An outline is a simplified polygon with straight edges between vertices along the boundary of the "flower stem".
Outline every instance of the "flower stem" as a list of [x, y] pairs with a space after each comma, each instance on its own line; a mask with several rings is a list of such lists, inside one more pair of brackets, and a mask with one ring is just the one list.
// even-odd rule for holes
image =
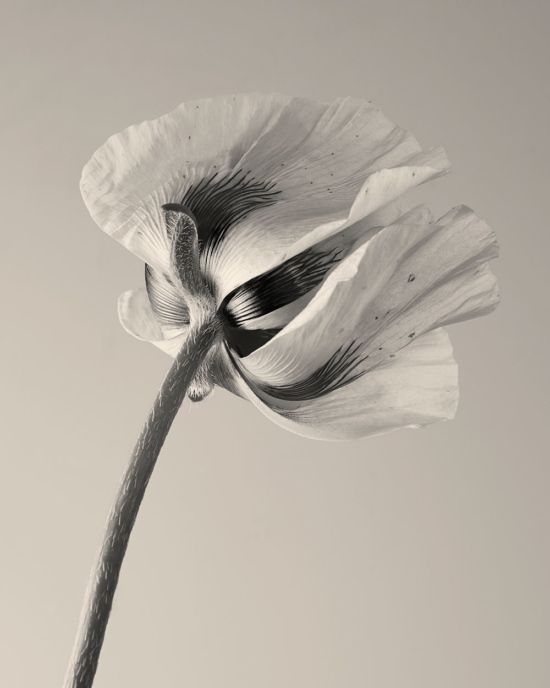
[[93, 682], [119, 576], [131, 532], [147, 486], [163, 443], [196, 372], [217, 337], [218, 325], [215, 318], [194, 329], [177, 355], [157, 395], [121, 480], [115, 500], [107, 520], [101, 547], [93, 568], [85, 597], [74, 647], [64, 683], [64, 688], [91, 688]]

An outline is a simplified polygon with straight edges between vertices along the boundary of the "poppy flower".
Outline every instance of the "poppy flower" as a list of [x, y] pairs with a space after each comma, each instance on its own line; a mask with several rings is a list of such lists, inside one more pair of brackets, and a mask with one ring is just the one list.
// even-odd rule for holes
[[107, 140], [84, 169], [81, 188], [86, 205], [99, 226], [145, 262], [145, 288], [126, 292], [119, 298], [119, 316], [125, 330], [175, 356], [204, 312], [216, 313], [221, 333], [196, 375], [187, 395], [202, 400], [217, 384], [249, 400], [277, 424], [304, 436], [322, 439], [352, 439], [453, 418], [458, 400], [457, 369], [445, 325], [486, 314], [498, 304], [497, 282], [487, 263], [498, 254], [494, 234], [485, 222], [464, 205], [453, 209], [436, 222], [425, 205], [406, 211], [401, 197], [405, 192], [450, 170], [442, 148], [422, 149], [413, 135], [391, 122], [378, 108], [362, 100], [344, 97], [329, 104], [276, 94], [243, 94], [184, 103], [168, 115], [129, 128]]

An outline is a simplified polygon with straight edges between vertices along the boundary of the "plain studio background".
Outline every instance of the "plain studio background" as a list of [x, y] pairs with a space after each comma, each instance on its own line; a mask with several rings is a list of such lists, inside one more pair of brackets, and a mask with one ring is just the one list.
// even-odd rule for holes
[[414, 132], [423, 145], [445, 145], [454, 173], [416, 191], [415, 201], [429, 200], [438, 216], [460, 202], [474, 207], [497, 231], [503, 255], [493, 266], [501, 284], [502, 304], [493, 315], [450, 328], [461, 378], [461, 401], [455, 421], [352, 443], [319, 443], [284, 432], [245, 402], [218, 389], [205, 403], [183, 407], [162, 453], [130, 543], [96, 681], [96, 688], [366, 688], [547, 688], [549, 684], [548, 434], [548, 307], [549, 10], [546, 2], [297, 0], [190, 3], [185, 0], [2, 3], [2, 171], [2, 410], [0, 687], [7, 688], [60, 687], [72, 644], [86, 581], [116, 485], [170, 358], [126, 334], [117, 321], [116, 300], [121, 291], [143, 285], [143, 264], [97, 228], [81, 202], [78, 186], [82, 166], [107, 137], [128, 125], [166, 113], [183, 100], [249, 90], [277, 91], [322, 99], [351, 95], [374, 100], [394, 121]]

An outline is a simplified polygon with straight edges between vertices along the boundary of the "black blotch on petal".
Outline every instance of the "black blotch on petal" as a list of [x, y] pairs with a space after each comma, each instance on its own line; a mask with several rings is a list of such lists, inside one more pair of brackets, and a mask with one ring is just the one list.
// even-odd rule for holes
[[219, 309], [221, 314], [231, 326], [237, 327], [289, 304], [306, 294], [321, 283], [330, 269], [340, 261], [341, 251], [337, 249], [327, 252], [308, 249], [236, 288], [226, 296]]
[[241, 328], [233, 327], [225, 322], [224, 330], [226, 341], [232, 350], [236, 352], [239, 357], [245, 357], [259, 348], [270, 340], [279, 332], [281, 328], [248, 330]]

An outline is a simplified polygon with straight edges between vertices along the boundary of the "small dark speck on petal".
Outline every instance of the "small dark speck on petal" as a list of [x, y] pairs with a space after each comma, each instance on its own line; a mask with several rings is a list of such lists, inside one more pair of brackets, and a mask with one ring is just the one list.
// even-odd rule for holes
[[311, 181], [310, 184], [313, 184], [313, 181]]
[[390, 357], [395, 357], [395, 354], [391, 354]]
[[408, 278], [408, 283], [413, 282], [415, 279], [415, 275], [411, 273]]
[[381, 351], [382, 349], [382, 347], [378, 347], [380, 348], [377, 350]]
[[378, 316], [375, 316], [375, 320], [378, 320]]
[[412, 332], [409, 336], [409, 338], [411, 338], [415, 336], [415, 332]]
[[383, 317], [385, 317], [390, 313], [389, 309], [385, 314], [385, 316]]
[[331, 155], [334, 155], [333, 151], [332, 153], [331, 151]]
[[189, 141], [191, 138], [190, 134], [188, 137]]
[[416, 173], [414, 172], [413, 172], [412, 175], [414, 178]]

